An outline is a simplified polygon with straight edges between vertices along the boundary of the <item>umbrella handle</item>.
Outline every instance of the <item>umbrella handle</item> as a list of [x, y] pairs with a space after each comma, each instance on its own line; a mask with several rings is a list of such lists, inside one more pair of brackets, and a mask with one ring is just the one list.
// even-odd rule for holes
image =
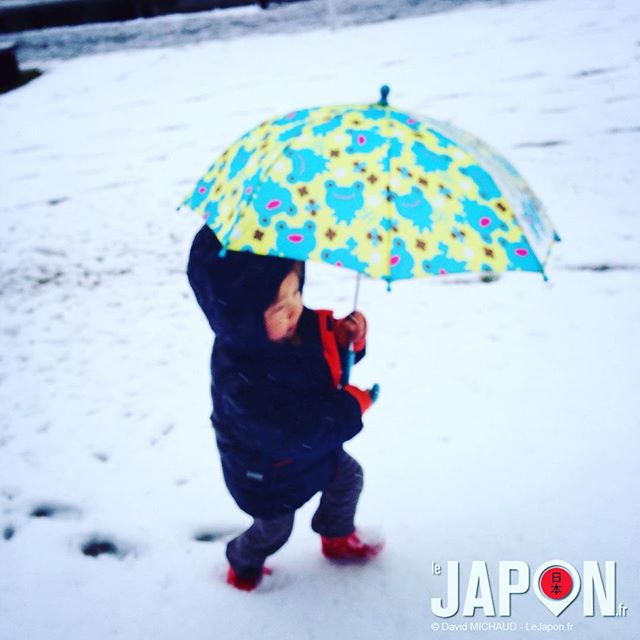
[[[353, 348], [353, 344], [350, 344], [348, 350], [341, 360], [342, 368], [341, 387], [349, 383], [350, 372], [355, 362], [355, 352]], [[351, 313], [356, 313], [360, 289], [361, 275], [359, 271], [357, 274], [355, 295], [353, 307], [354, 311]]]
[[350, 372], [355, 362], [356, 355], [352, 345], [350, 345], [348, 350], [344, 354], [342, 358], [342, 374], [340, 382], [342, 387], [349, 384]]

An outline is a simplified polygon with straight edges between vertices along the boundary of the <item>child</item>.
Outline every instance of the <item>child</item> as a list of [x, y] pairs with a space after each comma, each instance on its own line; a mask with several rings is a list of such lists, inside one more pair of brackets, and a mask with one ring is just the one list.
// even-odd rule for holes
[[323, 493], [311, 527], [321, 536], [322, 554], [331, 559], [366, 560], [380, 553], [383, 544], [367, 544], [354, 529], [355, 510], [363, 482], [362, 467], [343, 450], [343, 444], [362, 429], [362, 415], [373, 403], [370, 393], [349, 384], [340, 389], [341, 353], [353, 342], [357, 361], [365, 355], [366, 319], [360, 312], [336, 321], [330, 311], [313, 311], [302, 306], [301, 295], [304, 279], [304, 263], [281, 258], [231, 251], [220, 257], [221, 246], [213, 232], [205, 225], [194, 238], [188, 265], [188, 277], [197, 299], [216, 335], [211, 359], [213, 411], [211, 418], [214, 427], [226, 485], [240, 508], [255, 518], [252, 527], [228, 543], [226, 554], [230, 564], [227, 581], [236, 588], [252, 591], [263, 577], [265, 560], [286, 542], [293, 528], [294, 512], [319, 491]]

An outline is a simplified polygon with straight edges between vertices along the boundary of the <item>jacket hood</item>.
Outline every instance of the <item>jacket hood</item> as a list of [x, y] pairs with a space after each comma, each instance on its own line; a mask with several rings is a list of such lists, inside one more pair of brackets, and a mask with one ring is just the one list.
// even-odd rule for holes
[[[224, 256], [220, 256], [222, 246], [212, 230], [205, 224], [196, 235], [191, 248], [187, 271], [189, 281], [198, 302], [218, 339], [232, 344], [236, 347], [253, 349], [271, 344], [267, 336], [264, 321], [264, 313], [277, 296], [281, 283], [298, 262], [293, 260], [270, 256], [261, 256], [249, 252], [227, 251]], [[301, 289], [304, 282], [304, 267], [301, 278]]]

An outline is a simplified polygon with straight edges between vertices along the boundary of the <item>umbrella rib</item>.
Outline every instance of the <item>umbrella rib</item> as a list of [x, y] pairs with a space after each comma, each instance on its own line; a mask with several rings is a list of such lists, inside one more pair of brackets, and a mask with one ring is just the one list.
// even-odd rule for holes
[[386, 112], [385, 123], [385, 133], [387, 137], [387, 152], [385, 165], [387, 170], [386, 205], [388, 226], [388, 245], [386, 269], [388, 273], [387, 281], [389, 292], [391, 287], [391, 252], [393, 244], [393, 240], [392, 236], [394, 228], [392, 222], [392, 206], [391, 183], [392, 172], [391, 171], [391, 151], [392, 143], [390, 131], [391, 130], [390, 121], [390, 109], [388, 105], [383, 106]]

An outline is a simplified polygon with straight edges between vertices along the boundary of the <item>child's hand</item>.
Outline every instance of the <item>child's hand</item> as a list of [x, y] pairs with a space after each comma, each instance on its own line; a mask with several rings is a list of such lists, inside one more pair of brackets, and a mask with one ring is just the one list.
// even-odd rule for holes
[[345, 318], [337, 320], [335, 326], [334, 330], [339, 347], [347, 348], [353, 344], [356, 351], [364, 347], [364, 342], [367, 331], [367, 323], [364, 315], [358, 311], [354, 311]]

